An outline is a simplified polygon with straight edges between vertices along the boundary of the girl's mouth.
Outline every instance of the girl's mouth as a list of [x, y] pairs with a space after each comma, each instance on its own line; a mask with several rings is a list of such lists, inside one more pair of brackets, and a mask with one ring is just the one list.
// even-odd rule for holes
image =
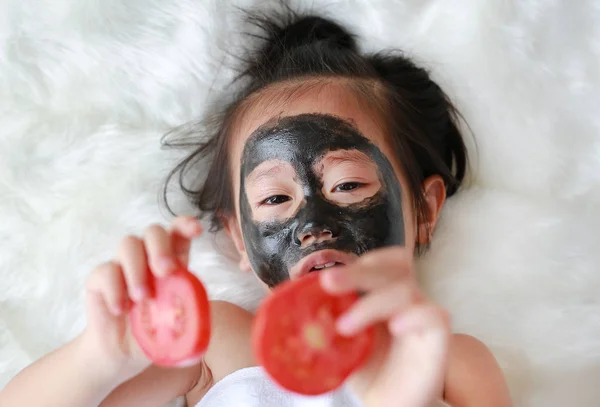
[[295, 265], [290, 269], [289, 273], [291, 279], [295, 279], [311, 272], [319, 271], [327, 268], [340, 267], [350, 264], [358, 257], [353, 253], [330, 249], [325, 249], [323, 250], [319, 250], [308, 255], [303, 258]]
[[310, 272], [325, 269], [323, 268], [328, 268], [340, 265], [344, 266], [344, 263], [335, 261], [327, 263], [326, 264], [318, 265], [313, 266], [310, 270]]

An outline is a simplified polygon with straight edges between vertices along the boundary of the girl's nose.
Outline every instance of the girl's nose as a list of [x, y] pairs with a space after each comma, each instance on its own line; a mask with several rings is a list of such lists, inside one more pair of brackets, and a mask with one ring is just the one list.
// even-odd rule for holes
[[307, 223], [299, 232], [297, 237], [301, 247], [304, 248], [314, 244], [323, 242], [329, 240], [334, 240], [337, 236], [331, 228], [326, 226], [316, 225], [313, 223]]

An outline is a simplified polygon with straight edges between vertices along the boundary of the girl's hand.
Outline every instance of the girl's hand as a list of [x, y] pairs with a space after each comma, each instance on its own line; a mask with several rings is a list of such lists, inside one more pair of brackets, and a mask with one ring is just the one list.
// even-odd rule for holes
[[366, 407], [430, 407], [434, 401], [442, 398], [450, 334], [449, 319], [447, 312], [427, 300], [420, 291], [414, 277], [412, 262], [413, 255], [406, 248], [386, 248], [365, 254], [354, 263], [347, 267], [321, 271], [321, 281], [324, 289], [333, 294], [354, 291], [365, 292], [364, 296], [345, 314], [337, 320], [337, 329], [341, 334], [351, 335], [371, 325], [376, 325], [377, 333], [374, 353], [368, 363], [351, 377], [350, 382]]
[[159, 278], [168, 274], [180, 267], [187, 267], [191, 240], [201, 234], [201, 226], [196, 219], [189, 217], [177, 217], [168, 230], [156, 224], [146, 229], [143, 238], [128, 236], [122, 240], [115, 260], [102, 264], [94, 270], [88, 279], [86, 289], [87, 326], [82, 338], [89, 352], [96, 352], [106, 375], [118, 375], [124, 381], [138, 374], [151, 364], [138, 346], [130, 331], [128, 313], [131, 302], [140, 301], [151, 294], [148, 282], [151, 274]]

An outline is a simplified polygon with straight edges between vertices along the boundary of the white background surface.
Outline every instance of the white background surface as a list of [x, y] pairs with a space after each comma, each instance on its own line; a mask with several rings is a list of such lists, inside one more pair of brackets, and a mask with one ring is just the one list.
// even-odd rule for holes
[[[489, 345], [505, 369], [517, 407], [600, 406], [600, 16], [599, 1], [492, 0], [312, 1], [300, 4], [339, 19], [359, 32], [365, 50], [400, 47], [426, 65], [464, 113], [475, 135], [478, 152], [471, 186], [447, 204], [430, 253], [423, 260], [420, 271], [426, 290], [454, 313], [455, 330], [475, 334]], [[190, 0], [1, 0], [0, 5], [0, 387], [19, 370], [77, 334], [84, 326], [82, 285], [86, 276], [96, 264], [112, 258], [121, 235], [141, 232], [148, 223], [170, 220], [159, 200], [160, 188], [168, 171], [185, 152], [160, 150], [160, 137], [171, 128], [202, 116], [231, 76], [226, 55], [242, 42], [239, 14], [230, 2]], [[260, 293], [250, 276], [237, 271], [234, 263], [215, 252], [209, 235], [194, 245], [192, 268], [206, 281], [213, 297], [225, 298], [251, 308]], [[237, 1], [238, 6], [270, 2]], [[186, 210], [183, 200], [176, 207]]]

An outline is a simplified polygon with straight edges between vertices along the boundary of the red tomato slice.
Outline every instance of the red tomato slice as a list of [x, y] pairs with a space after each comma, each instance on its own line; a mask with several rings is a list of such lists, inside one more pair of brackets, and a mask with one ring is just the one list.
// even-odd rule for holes
[[130, 314], [132, 332], [138, 344], [146, 355], [155, 365], [164, 366], [184, 366], [199, 362], [201, 357], [207, 349], [210, 337], [210, 313], [207, 293], [201, 282], [190, 272], [182, 270], [163, 278], [154, 279], [154, 295], [150, 298], [133, 305]]
[[334, 390], [343, 384], [349, 375], [366, 361], [373, 347], [374, 339], [374, 329], [366, 330], [352, 337], [345, 337], [337, 334], [334, 321], [360, 298], [357, 293], [333, 296], [321, 289], [318, 273], [311, 273], [299, 280], [282, 283], [263, 303], [258, 310], [253, 327], [252, 340], [254, 352], [258, 361], [273, 380], [287, 390], [304, 395], [318, 395]]

